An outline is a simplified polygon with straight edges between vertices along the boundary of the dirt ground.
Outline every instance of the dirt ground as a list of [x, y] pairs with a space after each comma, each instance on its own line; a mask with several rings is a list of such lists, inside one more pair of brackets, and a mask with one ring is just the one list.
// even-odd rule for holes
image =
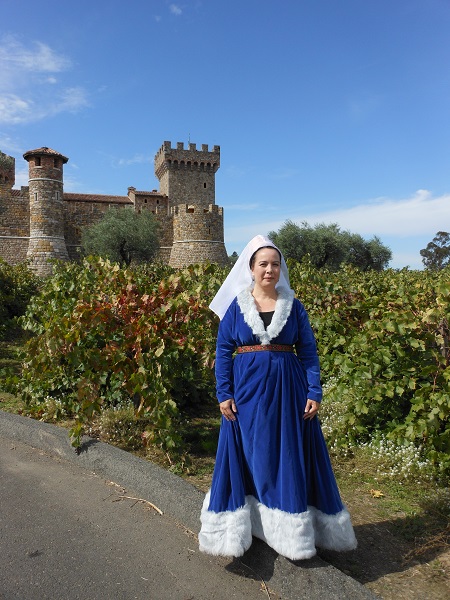
[[353, 552], [339, 554], [320, 550], [319, 555], [334, 566], [360, 582], [384, 600], [442, 600], [450, 598], [450, 548], [447, 541], [430, 543], [428, 550], [416, 542], [407, 543], [395, 535], [396, 521], [381, 521], [374, 519], [377, 499], [344, 498], [351, 515], [359, 547]]
[[[341, 571], [360, 582], [383, 600], [447, 600], [450, 596], [450, 550], [448, 536], [441, 545], [437, 542], [431, 544], [428, 551], [416, 543], [403, 541], [395, 532], [398, 522], [404, 517], [400, 516], [397, 520], [381, 521], [377, 518], [377, 499], [361, 495], [353, 498], [343, 498], [350, 512], [359, 546], [355, 551], [344, 553], [319, 550], [318, 555]], [[192, 484], [205, 492], [209, 489], [210, 480], [209, 476], [188, 478]]]

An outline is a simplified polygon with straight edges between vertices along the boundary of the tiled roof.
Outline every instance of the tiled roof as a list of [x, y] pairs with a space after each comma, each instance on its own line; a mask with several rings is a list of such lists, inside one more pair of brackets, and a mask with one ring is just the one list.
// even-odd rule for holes
[[29, 156], [42, 155], [47, 155], [60, 157], [62, 158], [64, 162], [68, 162], [69, 159], [60, 153], [50, 148], [46, 147], [43, 147], [25, 152], [23, 156], [25, 159]]
[[135, 195], [158, 196], [160, 197], [165, 195], [156, 190], [148, 191], [143, 191], [133, 190]]
[[64, 200], [68, 201], [77, 202], [96, 202], [100, 203], [121, 204], [133, 204], [130, 199], [126, 196], [105, 195], [95, 194], [64, 193]]

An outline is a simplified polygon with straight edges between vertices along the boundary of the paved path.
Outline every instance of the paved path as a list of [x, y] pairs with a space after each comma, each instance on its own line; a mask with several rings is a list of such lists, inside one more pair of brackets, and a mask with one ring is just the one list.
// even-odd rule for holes
[[[69, 444], [66, 430], [0, 411], [0, 600], [73, 600], [77, 599], [104, 600], [229, 600], [233, 598], [247, 600], [270, 598], [274, 600], [364, 600], [375, 598], [367, 589], [318, 558], [294, 563], [279, 556], [257, 539], [241, 560], [210, 557], [199, 552], [196, 536], [199, 524], [198, 516], [203, 495], [185, 481], [150, 463], [106, 444], [87, 439], [82, 453], [78, 457]], [[152, 503], [163, 511], [162, 516], [148, 504]], [[141, 498], [148, 502], [138, 502], [122, 496]]]

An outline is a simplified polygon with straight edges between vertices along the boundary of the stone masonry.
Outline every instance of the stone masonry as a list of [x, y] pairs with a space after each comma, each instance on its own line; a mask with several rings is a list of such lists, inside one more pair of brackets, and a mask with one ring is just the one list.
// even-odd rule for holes
[[29, 185], [17, 190], [13, 188], [15, 181], [15, 159], [0, 152], [0, 258], [11, 264], [17, 264], [27, 259], [35, 271], [42, 276], [51, 273], [49, 259], [74, 260], [78, 258], [82, 230], [99, 220], [110, 207], [133, 210], [139, 213], [147, 209], [153, 213], [160, 226], [160, 242], [159, 259], [178, 269], [192, 263], [215, 262], [224, 265], [228, 260], [224, 242], [223, 209], [215, 204], [215, 174], [220, 166], [220, 146], [213, 146], [211, 151], [203, 144], [200, 151], [191, 142], [185, 150], [183, 143], [178, 142], [175, 149], [166, 140], [155, 157], [155, 173], [160, 183], [160, 191], [139, 191], [129, 186], [127, 196], [64, 193], [63, 166], [68, 162], [68, 158], [50, 148], [44, 147], [26, 152], [23, 157], [29, 163]]

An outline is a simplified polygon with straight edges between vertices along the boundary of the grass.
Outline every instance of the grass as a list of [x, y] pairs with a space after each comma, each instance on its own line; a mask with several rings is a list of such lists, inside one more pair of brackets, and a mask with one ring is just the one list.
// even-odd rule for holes
[[18, 357], [18, 353], [20, 349], [20, 345], [18, 343], [6, 342], [4, 341], [0, 343], [0, 409], [13, 413], [20, 413], [24, 408], [24, 403], [18, 398], [4, 389], [4, 382], [7, 376], [11, 374], [20, 375], [20, 362]]

